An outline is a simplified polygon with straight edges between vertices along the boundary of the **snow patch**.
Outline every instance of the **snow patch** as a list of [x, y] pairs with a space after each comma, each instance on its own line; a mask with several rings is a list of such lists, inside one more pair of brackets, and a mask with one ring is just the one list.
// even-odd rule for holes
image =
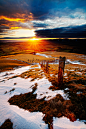
[[53, 126], [54, 124], [54, 129], [85, 129], [86, 127], [86, 125], [85, 124], [78, 121], [71, 122], [70, 120], [65, 117], [57, 118], [54, 117]]
[[44, 54], [36, 53], [36, 55], [43, 56], [47, 58], [50, 58], [52, 56]]
[[72, 61], [69, 59], [67, 59], [67, 63], [68, 62], [72, 64], [84, 65], [86, 65], [86, 64], [84, 64], [78, 61]]
[[[31, 80], [30, 78], [26, 79], [18, 77], [7, 80], [7, 79], [8, 78], [14, 76], [18, 75], [32, 68], [30, 66], [26, 66], [24, 67], [23, 67], [13, 70], [0, 73], [0, 76], [1, 80], [5, 79], [5, 81], [0, 82], [0, 126], [6, 119], [10, 118], [13, 123], [13, 128], [16, 129], [29, 129], [27, 128], [34, 129], [47, 129], [48, 127], [48, 125], [44, 123], [43, 118], [43, 114], [40, 112], [34, 112], [32, 113], [23, 109], [22, 109], [17, 106], [11, 105], [10, 106], [8, 102], [9, 98], [15, 95], [23, 94], [24, 93], [30, 92], [32, 91], [32, 87], [30, 87], [36, 83], [38, 84], [37, 88], [38, 89], [34, 92], [37, 93], [37, 99], [39, 99], [45, 97], [46, 97], [45, 100], [48, 100], [54, 97], [58, 94], [60, 94], [62, 95], [64, 99], [68, 99], [68, 97], [64, 92], [63, 90], [57, 90], [55, 91], [49, 90], [50, 85], [51, 87], [51, 82], [48, 81], [48, 78], [47, 80], [45, 76], [44, 78], [37, 80], [36, 78], [35, 81], [29, 81]], [[84, 128], [86, 128], [86, 124], [85, 126], [84, 122], [77, 122], [79, 121], [74, 122], [70, 122], [69, 119], [63, 117], [61, 118], [54, 118], [54, 124], [53, 122], [54, 129], [60, 129], [65, 127], [65, 129], [73, 128], [78, 129], [79, 127]], [[8, 92], [13, 89], [14, 87], [15, 89], [15, 90], [11, 92]], [[7, 91], [7, 92], [5, 95], [4, 93]], [[33, 70], [35, 68], [34, 66]], [[16, 84], [16, 85], [13, 84], [17, 83]], [[39, 65], [38, 66], [39, 68]]]

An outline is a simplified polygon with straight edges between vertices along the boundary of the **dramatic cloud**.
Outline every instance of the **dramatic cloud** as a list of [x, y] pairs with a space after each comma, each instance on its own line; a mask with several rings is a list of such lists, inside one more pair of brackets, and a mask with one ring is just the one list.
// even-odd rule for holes
[[[36, 0], [0, 0], [0, 35], [6, 36], [6, 33], [8, 37], [12, 31], [15, 32], [15, 38], [17, 35], [16, 31], [18, 31], [18, 32], [25, 29], [24, 34], [26, 30], [26, 34], [27, 32], [27, 28], [29, 33], [27, 36], [30, 36], [30, 32], [34, 30], [40, 30], [41, 28], [41, 31], [45, 29], [52, 29], [65, 27], [72, 26], [81, 26], [86, 24], [86, 0]], [[22, 36], [23, 30], [21, 33]], [[19, 35], [20, 37], [20, 34]]]
[[57, 28], [62, 27], [66, 27], [72, 25], [73, 26], [77, 25], [81, 25], [86, 24], [86, 17], [85, 19], [86, 13], [82, 15], [79, 15], [79, 17], [73, 18], [72, 18], [68, 16], [67, 17], [63, 16], [59, 18], [60, 17], [55, 17], [52, 19], [47, 19], [43, 21], [39, 20], [35, 20], [32, 22], [36, 25], [34, 26], [38, 26], [38, 30], [40, 25], [40, 27], [43, 27], [48, 29], [53, 28], [51, 29], [55, 28], [59, 27]]
[[59, 38], [77, 38], [75, 37], [80, 38], [78, 37], [85, 38], [86, 36], [86, 25], [81, 25], [83, 26], [77, 26], [63, 27], [54, 29], [50, 29], [40, 30], [34, 31], [36, 32], [36, 36], [41, 37], [56, 38], [56, 37]]

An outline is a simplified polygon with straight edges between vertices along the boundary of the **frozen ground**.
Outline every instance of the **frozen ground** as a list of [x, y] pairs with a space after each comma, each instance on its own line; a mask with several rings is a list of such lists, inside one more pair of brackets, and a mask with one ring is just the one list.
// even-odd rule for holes
[[43, 56], [47, 58], [51, 57], [52, 56], [44, 54], [36, 53], [36, 55]]
[[[37, 88], [38, 89], [34, 92], [37, 93], [37, 99], [43, 98], [45, 95], [46, 97], [45, 99], [46, 101], [52, 98], [57, 94], [61, 94], [62, 95], [64, 99], [68, 99], [67, 95], [65, 94], [63, 90], [52, 91], [48, 89], [51, 85], [51, 83], [47, 80], [45, 76], [41, 80], [35, 79], [35, 81], [30, 82], [31, 78], [26, 79], [18, 77], [12, 78], [10, 77], [14, 76], [19, 75], [24, 72], [32, 68], [30, 67], [32, 66], [26, 66], [24, 67], [23, 67], [13, 70], [0, 73], [0, 126], [5, 120], [6, 119], [10, 118], [13, 123], [13, 128], [16, 129], [47, 129], [48, 127], [48, 125], [44, 123], [43, 118], [43, 114], [40, 112], [36, 112], [30, 113], [30, 112], [23, 109], [20, 109], [18, 106], [10, 105], [9, 106], [8, 99], [11, 97], [15, 95], [17, 95], [23, 93], [31, 92], [32, 90], [32, 84], [33, 86], [36, 82], [38, 84]], [[78, 121], [72, 122], [68, 119], [65, 117], [61, 117], [63, 118], [53, 118], [53, 125], [54, 129], [85, 129], [86, 127], [86, 125], [82, 122]], [[9, 91], [13, 89], [13, 88], [15, 88], [15, 90], [13, 91]], [[41, 69], [39, 65], [38, 64], [38, 69], [39, 67], [41, 71]], [[8, 92], [5, 94], [6, 90]]]
[[67, 62], [71, 64], [85, 65], [86, 67], [86, 64], [81, 63], [83, 62], [77, 61], [72, 61], [69, 59], [67, 59]]

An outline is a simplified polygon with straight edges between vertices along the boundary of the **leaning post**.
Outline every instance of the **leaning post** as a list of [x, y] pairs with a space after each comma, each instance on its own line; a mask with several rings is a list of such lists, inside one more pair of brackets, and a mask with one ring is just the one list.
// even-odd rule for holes
[[46, 63], [46, 73], [48, 73], [48, 60]]
[[63, 77], [65, 64], [66, 57], [61, 57], [60, 55], [59, 59], [59, 63], [58, 76], [58, 84], [61, 85], [63, 84]]
[[42, 62], [41, 67], [43, 67], [43, 59]]

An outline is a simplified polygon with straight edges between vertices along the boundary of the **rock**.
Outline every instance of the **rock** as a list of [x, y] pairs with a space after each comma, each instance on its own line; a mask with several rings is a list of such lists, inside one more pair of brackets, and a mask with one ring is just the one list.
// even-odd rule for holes
[[14, 83], [15, 86], [17, 83]]

